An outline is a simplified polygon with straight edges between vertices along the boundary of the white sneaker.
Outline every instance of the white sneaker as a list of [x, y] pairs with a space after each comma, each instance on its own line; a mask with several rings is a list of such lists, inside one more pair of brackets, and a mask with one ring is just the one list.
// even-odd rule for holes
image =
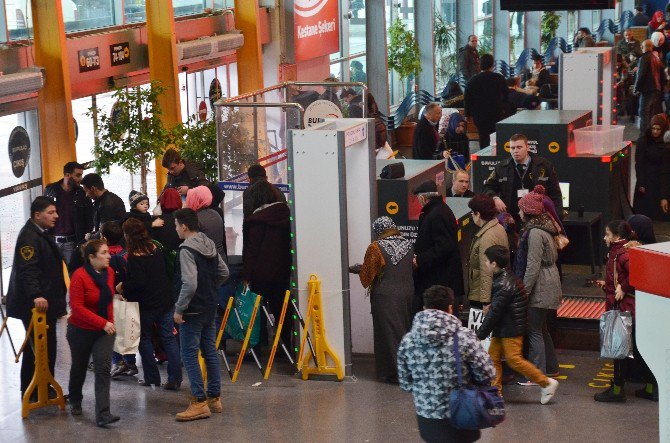
[[545, 387], [541, 388], [541, 399], [540, 401], [543, 405], [548, 403], [553, 397], [558, 389], [559, 383], [558, 381], [552, 378], [548, 378], [550, 384]]

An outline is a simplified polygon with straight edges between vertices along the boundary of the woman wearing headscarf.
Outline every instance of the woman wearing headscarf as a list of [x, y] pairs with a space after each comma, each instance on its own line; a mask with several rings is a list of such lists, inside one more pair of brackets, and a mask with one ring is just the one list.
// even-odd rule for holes
[[443, 134], [445, 143], [444, 146], [453, 153], [463, 155], [466, 164], [470, 162], [469, 139], [466, 134], [466, 122], [463, 116], [458, 111], [449, 116], [449, 119], [445, 130]]
[[650, 218], [644, 215], [636, 214], [630, 216], [627, 221], [635, 233], [637, 241], [644, 245], [649, 244], [653, 244], [657, 242], [654, 231], [653, 222]]
[[668, 220], [667, 215], [662, 211], [661, 202], [663, 195], [663, 186], [662, 179], [664, 174], [670, 174], [670, 148], [663, 138], [664, 134], [669, 129], [668, 118], [663, 114], [653, 115], [647, 130], [637, 141], [635, 157], [636, 180], [633, 208], [635, 213], [645, 215], [655, 220]]
[[196, 212], [198, 219], [201, 231], [215, 243], [218, 252], [225, 261], [227, 261], [224, 246], [224, 235], [223, 222], [220, 215], [214, 210], [210, 208], [213, 200], [212, 194], [209, 188], [205, 186], [198, 186], [188, 190], [185, 202], [185, 207], [189, 208]]
[[409, 330], [411, 325], [412, 305], [414, 291], [412, 259], [412, 243], [403, 236], [389, 217], [384, 216], [374, 220], [372, 228], [378, 239], [368, 246], [359, 274], [362, 285], [369, 291], [373, 324], [375, 362], [377, 378], [390, 383], [397, 383], [397, 352], [401, 339]]

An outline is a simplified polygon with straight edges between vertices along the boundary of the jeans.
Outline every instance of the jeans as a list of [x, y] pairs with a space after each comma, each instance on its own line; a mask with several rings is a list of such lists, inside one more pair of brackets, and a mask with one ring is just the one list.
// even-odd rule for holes
[[529, 359], [537, 368], [545, 374], [550, 374], [558, 372], [558, 363], [552, 339], [549, 333], [547, 325], [547, 316], [550, 310], [541, 308], [529, 308], [528, 319]]
[[661, 112], [660, 106], [661, 96], [661, 91], [651, 91], [647, 92], [641, 93], [639, 97], [639, 110], [638, 114], [640, 118], [640, 133], [644, 133], [647, 129], [652, 116], [657, 113]]
[[502, 393], [502, 380], [503, 376], [502, 365], [502, 357], [504, 357], [508, 366], [513, 370], [521, 374], [531, 381], [543, 387], [547, 386], [549, 382], [547, 377], [536, 367], [522, 356], [523, 346], [523, 336], [507, 338], [493, 337], [489, 349], [489, 353], [496, 369], [496, 375], [492, 385], [498, 387], [500, 393]]
[[[192, 396], [202, 402], [207, 397], [216, 397], [220, 396], [221, 383], [220, 364], [215, 347], [215, 329], [214, 322], [215, 312], [193, 315], [184, 315], [184, 322], [180, 326], [180, 334], [181, 354], [184, 366], [189, 379]], [[198, 358], [198, 350], [202, 352], [207, 372], [207, 389], [205, 394], [204, 384]]]
[[71, 260], [72, 256], [76, 249], [76, 242], [56, 243], [56, 244], [58, 249], [61, 253], [66, 264], [69, 265]]
[[482, 436], [480, 430], [460, 430], [453, 427], [450, 423], [448, 418], [442, 419], [433, 419], [427, 418], [417, 415], [417, 422], [421, 438], [426, 442], [431, 443], [446, 443], [450, 442], [459, 443], [473, 442], [477, 440]]
[[82, 389], [86, 376], [89, 359], [92, 355], [95, 378], [95, 405], [96, 421], [110, 413], [111, 352], [113, 348], [115, 337], [100, 330], [87, 330], [69, 324], [66, 336], [70, 346], [71, 356], [71, 363], [69, 385], [69, 402], [82, 402]]
[[158, 328], [160, 337], [167, 355], [168, 363], [167, 369], [169, 382], [175, 382], [179, 383], [182, 381], [181, 362], [177, 341], [173, 333], [174, 327], [172, 309], [157, 309], [153, 310], [141, 310], [140, 314], [141, 336], [140, 335], [139, 351], [142, 362], [145, 382], [157, 385], [161, 384], [160, 374], [154, 356], [154, 349], [152, 341], [152, 331], [154, 323]]
[[134, 354], [123, 354], [123, 355], [113, 351], [112, 356], [112, 364], [115, 365], [119, 364], [122, 361], [129, 365], [136, 365], [136, 355]]
[[[21, 384], [20, 389], [23, 396], [33, 377], [35, 370], [35, 357], [33, 350], [34, 341], [31, 335], [30, 345], [25, 347], [23, 354], [20, 375]], [[57, 319], [51, 319], [47, 317], [47, 350], [49, 362], [49, 369], [55, 377], [55, 367], [57, 352], [57, 333], [56, 329], [57, 323]], [[30, 319], [26, 320], [24, 318], [23, 323], [27, 332], [30, 324]]]

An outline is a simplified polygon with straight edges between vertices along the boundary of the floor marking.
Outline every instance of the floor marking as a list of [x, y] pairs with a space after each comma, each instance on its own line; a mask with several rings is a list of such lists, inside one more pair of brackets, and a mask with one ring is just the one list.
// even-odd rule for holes
[[575, 365], [573, 364], [559, 364], [559, 368], [570, 369], [574, 369], [575, 367]]

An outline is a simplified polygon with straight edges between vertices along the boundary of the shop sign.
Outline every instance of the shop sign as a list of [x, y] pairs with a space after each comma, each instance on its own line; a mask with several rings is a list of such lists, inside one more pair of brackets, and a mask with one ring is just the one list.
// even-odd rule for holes
[[100, 69], [100, 59], [98, 47], [93, 48], [78, 50], [79, 70], [80, 73], [87, 72]]
[[329, 100], [320, 99], [313, 102], [307, 107], [304, 113], [304, 127], [307, 128], [322, 122], [327, 118], [343, 118], [342, 112], [336, 104]]
[[338, 0], [294, 0], [294, 33], [295, 55], [296, 61], [310, 60], [317, 57], [339, 52], [339, 15]]
[[8, 152], [12, 170], [15, 177], [20, 178], [24, 173], [26, 167], [27, 167], [30, 156], [30, 140], [28, 132], [22, 126], [17, 126], [12, 131], [9, 138], [8, 147]]
[[110, 45], [110, 58], [112, 66], [119, 66], [130, 63], [130, 48], [128, 42], [124, 42], [116, 44]]

